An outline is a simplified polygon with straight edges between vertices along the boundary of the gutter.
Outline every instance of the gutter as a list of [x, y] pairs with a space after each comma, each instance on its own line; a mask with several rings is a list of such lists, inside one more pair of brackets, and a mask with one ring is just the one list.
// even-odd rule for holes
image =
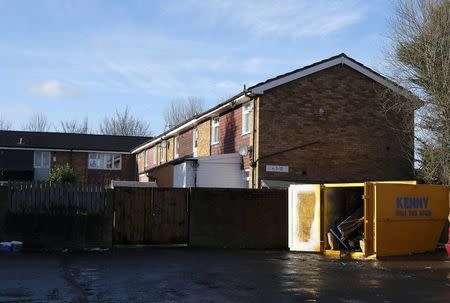
[[4, 147], [0, 146], [0, 150], [23, 150], [42, 151], [63, 152], [70, 152], [91, 153], [100, 153], [121, 154], [132, 154], [129, 152], [123, 151], [118, 151], [98, 150], [86, 150], [68, 149], [48, 148], [25, 147]]
[[227, 109], [236, 105], [245, 103], [252, 99], [245, 93], [242, 93], [222, 104], [220, 104], [211, 110], [206, 112], [200, 116], [192, 119], [177, 127], [167, 132], [162, 134], [151, 141], [132, 150], [130, 154], [134, 154], [142, 151], [172, 136], [177, 134], [183, 130], [188, 129], [207, 119], [215, 116], [219, 113]]

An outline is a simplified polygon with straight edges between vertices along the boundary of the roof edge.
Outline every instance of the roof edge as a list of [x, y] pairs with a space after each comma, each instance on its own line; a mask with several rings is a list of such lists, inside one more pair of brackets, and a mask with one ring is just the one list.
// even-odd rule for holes
[[343, 64], [351, 68], [373, 80], [399, 94], [407, 97], [411, 96], [412, 93], [393, 81], [370, 68], [343, 53], [329, 58], [328, 58], [292, 71], [267, 80], [250, 87], [249, 90], [254, 94], [263, 94], [265, 91], [292, 81], [315, 73], [340, 64]]
[[15, 133], [36, 134], [51, 134], [49, 135], [55, 134], [64, 135], [64, 134], [68, 135], [79, 136], [89, 136], [106, 137], [135, 138], [152, 138], [152, 136], [139, 136], [119, 135], [98, 134], [85, 133], [87, 134], [79, 133], [62, 132], [52, 131], [38, 131], [18, 130], [0, 130], [0, 134], [1, 132], [10, 133]]
[[227, 106], [233, 102], [242, 103], [241, 98], [249, 97], [246, 95], [246, 91], [242, 91], [237, 94], [229, 98], [215, 106], [175, 126], [146, 142], [138, 146], [131, 150], [131, 153], [134, 154], [140, 152], [145, 149], [159, 142], [166, 137], [182, 131], [191, 126], [193, 126], [207, 119], [217, 111], [219, 111]]

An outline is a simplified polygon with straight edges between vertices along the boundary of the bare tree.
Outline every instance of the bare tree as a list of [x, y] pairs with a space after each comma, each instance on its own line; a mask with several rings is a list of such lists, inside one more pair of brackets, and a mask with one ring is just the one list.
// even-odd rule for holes
[[11, 121], [7, 120], [0, 112], [0, 130], [10, 130], [12, 128], [12, 124]]
[[86, 117], [81, 121], [74, 120], [62, 121], [60, 122], [61, 126], [61, 131], [65, 133], [72, 133], [87, 134], [89, 130], [88, 125], [88, 118]]
[[415, 124], [405, 121], [402, 132], [414, 133], [416, 142], [416, 159], [420, 175], [425, 182], [434, 183], [450, 184], [450, 0], [400, 0], [397, 4], [392, 22], [392, 28], [391, 41], [392, 47], [387, 56], [392, 69], [393, 79], [413, 93], [410, 97], [404, 98], [390, 96], [386, 102], [386, 109], [397, 113], [413, 111], [419, 107], [417, 97], [420, 97], [420, 109], [416, 111]]
[[23, 127], [24, 130], [31, 131], [46, 132], [50, 130], [51, 124], [47, 118], [43, 113], [36, 113], [31, 116], [29, 120]]
[[127, 106], [121, 113], [117, 109], [113, 116], [104, 118], [99, 127], [100, 134], [114, 135], [133, 136], [151, 136], [150, 126], [148, 122], [132, 116]]
[[181, 99], [173, 100], [166, 109], [164, 113], [164, 118], [166, 127], [170, 128], [183, 122], [195, 116], [200, 113], [204, 110], [203, 101], [200, 97], [192, 97], [192, 96], [185, 99]]

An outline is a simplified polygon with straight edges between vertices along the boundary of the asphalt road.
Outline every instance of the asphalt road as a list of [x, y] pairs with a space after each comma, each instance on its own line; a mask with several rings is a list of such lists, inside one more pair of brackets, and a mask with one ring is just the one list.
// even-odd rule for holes
[[350, 261], [330, 260], [320, 255], [267, 251], [196, 250], [184, 248], [158, 249], [120, 249], [109, 252], [98, 252], [51, 254], [18, 254], [0, 253], [0, 302], [320, 302], [450, 302], [450, 260], [430, 260], [403, 258], [387, 261]]

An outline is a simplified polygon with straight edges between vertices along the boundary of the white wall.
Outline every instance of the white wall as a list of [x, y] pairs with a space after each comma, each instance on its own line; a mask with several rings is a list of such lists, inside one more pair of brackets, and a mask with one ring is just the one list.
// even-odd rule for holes
[[226, 154], [214, 156], [204, 157], [198, 159], [197, 176], [197, 187], [214, 187], [237, 188], [243, 188], [244, 186], [242, 171], [241, 156], [238, 154]]
[[196, 187], [210, 187], [233, 188], [246, 188], [246, 182], [243, 178], [242, 161], [240, 154], [225, 154], [219, 155], [195, 158], [198, 160], [196, 161], [188, 160], [174, 166], [174, 187], [194, 187], [196, 183]]
[[173, 178], [173, 187], [182, 187], [180, 188], [193, 187], [195, 184], [195, 179], [194, 181], [195, 176], [194, 171], [195, 173], [194, 164], [195, 166], [195, 161], [187, 161], [176, 165], [174, 165]]

